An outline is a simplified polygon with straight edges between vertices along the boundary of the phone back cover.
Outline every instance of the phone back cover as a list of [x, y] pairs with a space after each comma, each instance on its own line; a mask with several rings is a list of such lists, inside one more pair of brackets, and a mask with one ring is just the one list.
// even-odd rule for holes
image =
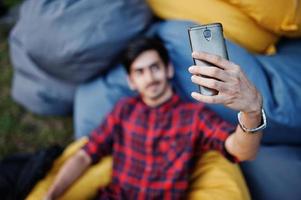
[[[190, 43], [192, 51], [200, 51], [218, 55], [228, 60], [228, 56], [224, 38], [223, 35], [222, 25], [219, 23], [213, 23], [215, 24], [211, 24], [196, 26], [192, 27], [188, 29], [189, 36], [190, 40]], [[217, 94], [217, 91], [208, 88], [202, 87], [200, 87], [200, 92], [205, 95], [212, 95]], [[205, 62], [199, 60], [193, 59], [195, 64], [196, 65], [200, 66], [205, 65], [212, 65], [212, 64]], [[210, 33], [210, 37], [206, 36], [205, 32], [206, 30], [208, 34], [208, 29]]]

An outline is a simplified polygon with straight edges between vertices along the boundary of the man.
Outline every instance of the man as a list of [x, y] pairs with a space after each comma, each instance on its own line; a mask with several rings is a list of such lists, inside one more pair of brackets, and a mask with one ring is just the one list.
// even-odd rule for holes
[[[47, 194], [46, 199], [54, 199], [60, 196], [90, 165], [96, 163], [103, 155], [113, 154], [113, 175], [112, 182], [107, 188], [103, 188], [100, 192], [100, 199], [183, 199], [188, 186], [188, 177], [193, 167], [194, 162], [203, 152], [213, 149], [219, 151], [231, 161], [242, 161], [254, 158], [258, 149], [262, 133], [264, 114], [262, 110], [262, 97], [256, 89], [248, 80], [237, 65], [219, 57], [199, 52], [192, 54], [194, 58], [210, 62], [218, 67], [198, 66], [189, 67], [193, 82], [219, 91], [217, 96], [204, 96], [195, 92], [191, 94], [194, 99], [208, 103], [219, 103], [235, 110], [241, 111], [239, 119], [241, 124], [235, 128], [228, 124], [208, 109], [201, 103], [193, 103], [182, 101], [174, 91], [169, 81], [173, 76], [173, 68], [169, 60], [167, 51], [161, 43], [153, 39], [142, 38], [135, 41], [129, 46], [125, 54], [124, 65], [128, 74], [128, 82], [131, 88], [139, 93], [138, 97], [127, 98], [120, 101], [106, 119], [102, 125], [92, 132], [89, 142], [64, 165]], [[205, 75], [216, 79], [202, 77], [197, 75]]]

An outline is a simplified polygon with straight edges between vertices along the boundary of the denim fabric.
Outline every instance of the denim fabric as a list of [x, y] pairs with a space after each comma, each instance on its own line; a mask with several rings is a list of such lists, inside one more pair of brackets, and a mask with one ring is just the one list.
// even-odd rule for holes
[[255, 200], [276, 200], [281, 199], [296, 200], [300, 200], [301, 194], [300, 186], [301, 184], [301, 148], [297, 146], [284, 146], [278, 145], [276, 146], [262, 146], [258, 154], [257, 159], [251, 162], [247, 162], [242, 164], [241, 166], [251, 193], [252, 199]]
[[[301, 73], [300, 57], [301, 53], [301, 40], [287, 40], [282, 42], [278, 46], [278, 53], [273, 56], [254, 55], [243, 48], [229, 41], [226, 41], [230, 60], [241, 66], [241, 67], [248, 77], [255, 85], [262, 94], [264, 98], [264, 106], [268, 120], [268, 127], [265, 131], [263, 142], [273, 144], [301, 144], [301, 118], [299, 114], [301, 104], [296, 103], [301, 101], [301, 91], [299, 87], [301, 80], [299, 77]], [[75, 104], [75, 127], [76, 137], [86, 135], [101, 122], [104, 117], [120, 97], [131, 94], [125, 80], [125, 73], [120, 65], [105, 75], [92, 82], [79, 87], [76, 95]], [[192, 65], [191, 52], [188, 39], [187, 27], [194, 25], [190, 22], [180, 21], [167, 21], [154, 24], [152, 34], [159, 36], [165, 44], [168, 50], [175, 69], [175, 74], [174, 83], [181, 96], [187, 99], [191, 100], [190, 93], [197, 90], [197, 86], [192, 83], [187, 68]], [[237, 122], [236, 112], [219, 105], [207, 105], [226, 120], [234, 124], [238, 123]]]
[[[264, 142], [274, 144], [292, 144], [301, 145], [301, 118], [300, 114], [301, 108], [301, 56], [301, 39], [296, 39], [292, 40], [284, 39], [278, 45], [278, 53], [272, 56], [268, 56], [256, 55], [256, 58], [262, 67], [262, 69], [268, 81], [265, 86], [269, 89], [262, 92], [265, 98], [265, 107], [269, 121], [269, 125], [265, 133]], [[256, 83], [258, 81], [257, 76], [254, 76], [252, 80]], [[265, 85], [261, 84], [259, 86], [263, 87]]]
[[108, 73], [97, 79], [89, 83], [81, 85], [77, 90], [75, 97], [74, 108], [74, 117], [75, 133], [76, 139], [87, 135], [97, 126], [112, 109], [116, 102], [121, 98], [125, 96], [134, 94], [129, 88], [127, 84], [126, 77], [126, 73], [123, 67], [119, 65], [117, 66]]

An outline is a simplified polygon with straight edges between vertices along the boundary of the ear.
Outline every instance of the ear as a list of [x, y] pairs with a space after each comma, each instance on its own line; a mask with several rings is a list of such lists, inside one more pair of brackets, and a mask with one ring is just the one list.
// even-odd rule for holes
[[134, 83], [131, 79], [129, 75], [127, 75], [127, 81], [129, 86], [131, 90], [136, 90], [135, 84]]
[[172, 63], [170, 61], [167, 68], [167, 71], [168, 69], [167, 74], [169, 79], [173, 78], [174, 74], [174, 68]]

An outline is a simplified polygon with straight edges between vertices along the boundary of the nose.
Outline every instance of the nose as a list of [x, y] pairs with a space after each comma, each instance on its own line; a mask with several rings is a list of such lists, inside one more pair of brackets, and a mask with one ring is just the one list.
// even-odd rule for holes
[[149, 83], [154, 81], [155, 77], [154, 78], [154, 74], [151, 70], [147, 69], [149, 70], [146, 70], [145, 74], [145, 78], [144, 76], [146, 82]]

